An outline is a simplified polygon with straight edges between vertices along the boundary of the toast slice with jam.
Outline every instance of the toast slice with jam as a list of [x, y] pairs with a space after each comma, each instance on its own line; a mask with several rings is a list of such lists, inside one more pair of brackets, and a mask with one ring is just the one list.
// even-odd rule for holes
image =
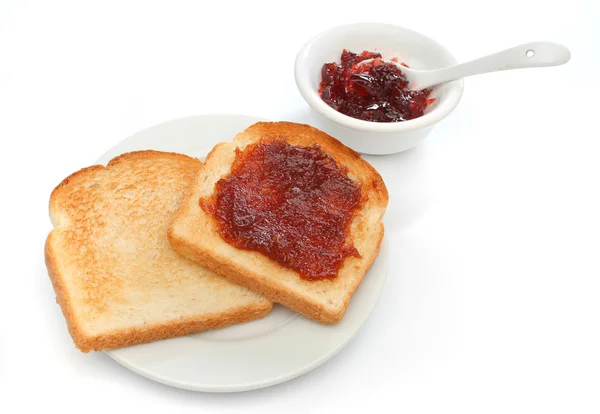
[[168, 231], [168, 238], [174, 250], [204, 267], [320, 323], [331, 324], [339, 322], [343, 317], [354, 293], [379, 253], [384, 231], [382, 219], [388, 204], [387, 188], [379, 173], [357, 153], [322, 131], [307, 125], [285, 122], [259, 122], [237, 135], [232, 142], [219, 143], [210, 153], [198, 173], [194, 187], [184, 201]]

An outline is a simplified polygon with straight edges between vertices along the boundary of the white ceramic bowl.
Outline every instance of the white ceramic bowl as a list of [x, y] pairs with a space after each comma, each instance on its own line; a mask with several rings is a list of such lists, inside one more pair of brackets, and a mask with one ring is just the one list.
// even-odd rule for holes
[[400, 26], [378, 23], [357, 23], [332, 28], [315, 36], [302, 46], [297, 55], [295, 63], [295, 78], [298, 89], [305, 100], [324, 122], [317, 126], [356, 151], [367, 154], [390, 154], [403, 151], [415, 146], [429, 134], [437, 123], [451, 113], [462, 97], [463, 87], [463, 79], [434, 87], [431, 96], [437, 99], [430, 105], [423, 116], [409, 121], [390, 123], [381, 123], [359, 120], [343, 114], [330, 107], [320, 98], [318, 91], [323, 63], [339, 62], [344, 48], [359, 54], [364, 50], [380, 52], [385, 60], [396, 57], [413, 69], [432, 69], [449, 66], [457, 63], [455, 57], [444, 47], [435, 41], [417, 32]]

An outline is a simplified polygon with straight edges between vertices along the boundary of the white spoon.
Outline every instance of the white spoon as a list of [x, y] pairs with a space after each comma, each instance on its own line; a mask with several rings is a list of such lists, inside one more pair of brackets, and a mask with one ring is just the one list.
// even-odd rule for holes
[[[408, 68], [396, 62], [383, 60], [387, 63], [393, 63], [401, 70], [409, 82], [408, 88], [412, 90], [422, 90], [443, 83], [470, 76], [486, 73], [523, 68], [555, 66], [567, 63], [570, 58], [570, 52], [565, 46], [551, 42], [530, 42], [467, 62], [439, 69], [429, 70], [419, 70]], [[368, 64], [376, 59], [369, 59], [359, 62], [358, 66]]]

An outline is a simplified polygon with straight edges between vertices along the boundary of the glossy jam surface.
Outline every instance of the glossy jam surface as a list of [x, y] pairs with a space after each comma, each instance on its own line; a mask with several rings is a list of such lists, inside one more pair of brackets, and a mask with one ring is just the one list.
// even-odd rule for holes
[[[344, 49], [341, 58], [341, 63], [325, 63], [322, 69], [322, 78], [319, 89], [319, 94], [324, 102], [341, 113], [358, 119], [375, 122], [401, 122], [422, 116], [425, 110], [435, 99], [429, 98], [432, 89], [417, 91], [412, 91], [407, 87], [408, 83], [401, 71], [396, 65], [381, 60], [381, 54], [365, 51], [358, 55]], [[368, 59], [374, 59], [371, 63], [357, 64]]]
[[237, 152], [230, 176], [218, 180], [213, 197], [200, 199], [200, 206], [217, 219], [219, 233], [224, 240], [240, 249], [259, 251], [284, 266], [296, 270], [303, 279], [313, 280], [336, 277], [346, 257], [360, 255], [348, 239], [350, 224], [361, 203], [362, 198], [360, 185], [348, 177], [346, 169], [338, 166], [332, 158], [317, 146], [305, 147], [293, 146], [282, 140], [263, 141]]

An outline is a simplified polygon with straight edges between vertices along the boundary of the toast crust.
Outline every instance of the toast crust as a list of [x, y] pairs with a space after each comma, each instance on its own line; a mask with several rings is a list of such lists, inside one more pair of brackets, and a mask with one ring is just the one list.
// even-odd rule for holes
[[[66, 322], [68, 330], [77, 348], [82, 352], [101, 351], [177, 337], [245, 322], [261, 318], [267, 315], [272, 309], [272, 304], [266, 300], [255, 300], [240, 306], [232, 306], [226, 311], [193, 315], [188, 315], [170, 320], [144, 323], [138, 326], [108, 330], [98, 333], [86, 332], [83, 322], [79, 319], [76, 305], [72, 299], [74, 292], [69, 290], [69, 284], [66, 280], [66, 274], [64, 254], [60, 249], [58, 230], [69, 226], [75, 219], [69, 209], [76, 209], [81, 202], [79, 193], [65, 194], [68, 188], [78, 188], [93, 181], [95, 175], [122, 164], [159, 160], [177, 163], [185, 170], [190, 170], [194, 175], [200, 169], [201, 161], [182, 154], [146, 150], [127, 153], [114, 158], [105, 166], [97, 165], [81, 169], [65, 178], [51, 193], [49, 209], [54, 228], [47, 236], [44, 249], [45, 262], [55, 295]], [[99, 312], [107, 310], [93, 301], [90, 306], [99, 306], [95, 310]], [[209, 278], [222, 278], [218, 275], [210, 274]]]
[[[186, 257], [238, 284], [242, 285], [315, 321], [326, 324], [334, 324], [342, 319], [352, 296], [379, 253], [385, 227], [381, 220], [387, 206], [389, 198], [386, 186], [378, 172], [357, 153], [322, 131], [307, 125], [285, 122], [258, 122], [236, 136], [233, 142], [218, 144], [209, 154], [198, 176], [195, 188], [179, 210], [175, 219], [168, 231], [168, 238], [174, 250]], [[259, 252], [236, 249], [221, 238], [217, 231], [217, 221], [198, 206], [199, 198], [213, 194], [216, 181], [227, 175], [231, 168], [236, 148], [242, 149], [262, 138], [282, 138], [292, 145], [307, 146], [319, 142], [322, 150], [332, 156], [338, 164], [346, 166], [349, 172], [349, 177], [361, 182], [363, 191], [369, 197], [352, 221], [350, 235], [361, 257], [347, 257], [336, 278], [311, 281], [303, 280], [296, 271], [282, 266]]]

